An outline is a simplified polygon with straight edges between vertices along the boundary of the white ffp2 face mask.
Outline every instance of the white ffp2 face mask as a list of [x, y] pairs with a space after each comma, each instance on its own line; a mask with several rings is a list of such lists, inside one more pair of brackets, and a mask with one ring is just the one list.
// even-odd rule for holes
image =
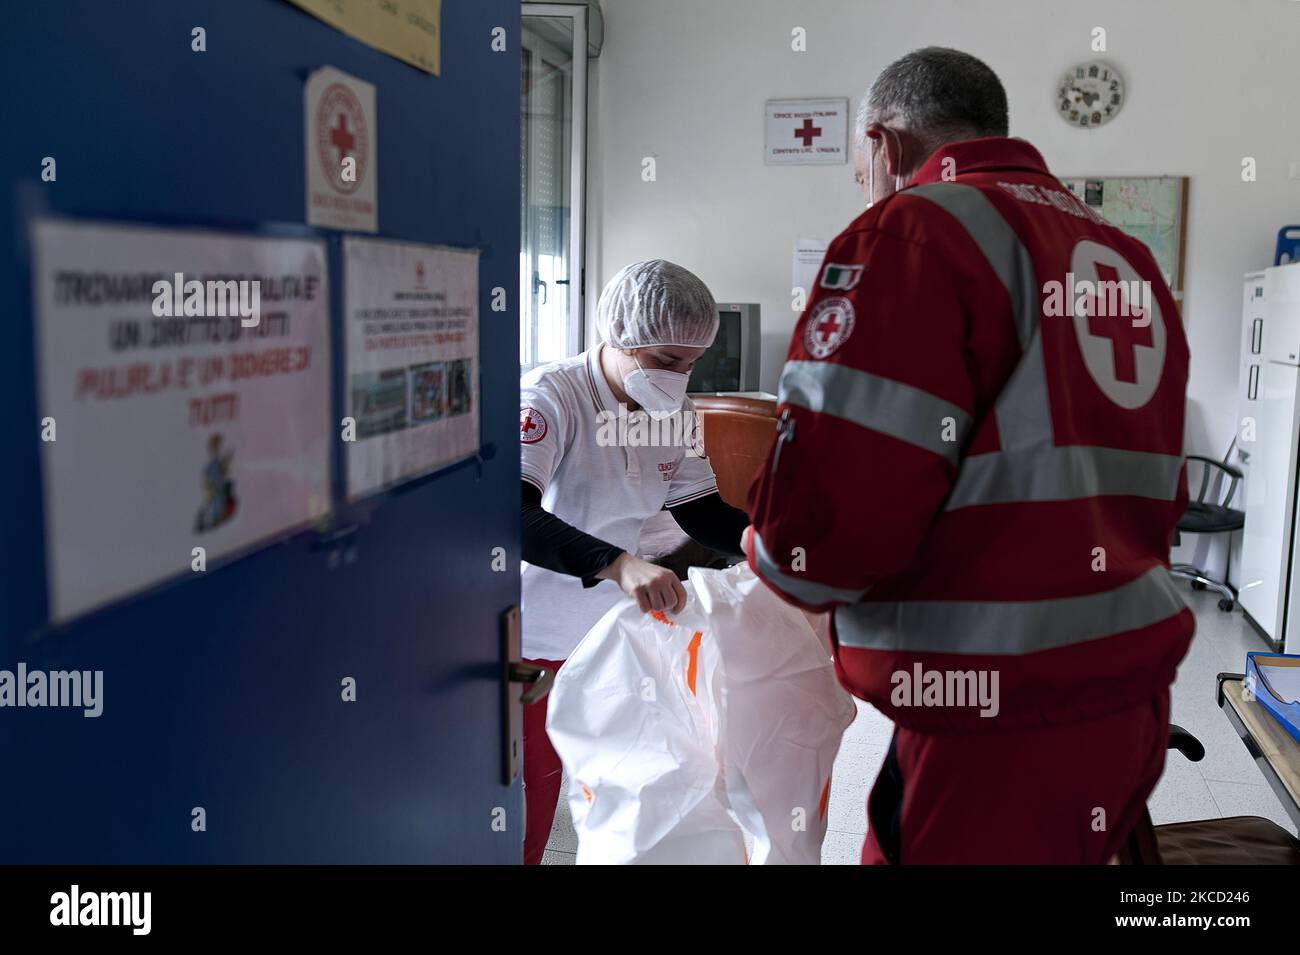
[[684, 401], [689, 378], [687, 374], [661, 369], [643, 369], [634, 355], [638, 367], [623, 377], [623, 387], [629, 398], [652, 414], [669, 414], [680, 409]]

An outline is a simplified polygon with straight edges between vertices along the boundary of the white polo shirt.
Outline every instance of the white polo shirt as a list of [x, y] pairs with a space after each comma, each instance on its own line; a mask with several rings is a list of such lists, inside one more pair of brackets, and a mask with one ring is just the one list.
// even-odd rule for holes
[[[717, 482], [707, 458], [690, 447], [700, 448], [698, 428], [677, 441], [661, 427], [658, 445], [644, 445], [646, 430], [636, 437], [635, 424], [649, 425], [642, 411], [623, 418], [631, 427], [618, 428], [619, 407], [599, 365], [600, 345], [577, 356], [531, 370], [521, 381], [520, 437], [522, 478], [541, 490], [543, 508], [580, 530], [636, 555], [643, 523], [667, 505], [676, 505], [716, 492]], [[565, 660], [590, 628], [624, 594], [614, 582], [602, 579], [595, 587], [584, 588], [580, 579], [522, 563], [522, 645], [525, 658]], [[696, 423], [693, 404], [687, 399], [683, 408], [685, 420]], [[613, 443], [621, 430], [632, 439]]]

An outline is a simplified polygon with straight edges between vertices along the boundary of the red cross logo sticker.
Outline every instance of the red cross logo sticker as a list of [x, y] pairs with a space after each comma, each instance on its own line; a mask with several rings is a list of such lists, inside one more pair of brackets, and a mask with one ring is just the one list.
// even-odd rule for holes
[[337, 116], [337, 126], [330, 131], [330, 142], [338, 150], [340, 164], [343, 159], [350, 155], [355, 144], [355, 137], [347, 129], [347, 113], [340, 112]]
[[548, 426], [545, 418], [540, 411], [531, 407], [523, 407], [520, 411], [520, 439], [523, 444], [532, 444], [541, 441], [546, 435], [548, 431]]
[[855, 316], [852, 304], [847, 298], [833, 297], [821, 300], [813, 308], [806, 321], [804, 336], [805, 348], [813, 358], [824, 359], [840, 347], [851, 335], [855, 322]]
[[[365, 178], [370, 161], [370, 132], [360, 100], [348, 86], [339, 81], [329, 85], [322, 94], [316, 109], [315, 125], [317, 158], [328, 182], [335, 191], [344, 194], [355, 193]], [[354, 160], [354, 176], [347, 179], [343, 178], [343, 164], [346, 159]]]
[[1159, 303], [1154, 295], [1144, 296], [1149, 301], [1139, 301], [1130, 291], [1143, 281], [1130, 263], [1117, 250], [1091, 240], [1080, 240], [1071, 254], [1071, 268], [1076, 284], [1087, 283], [1081, 290], [1067, 289], [1065, 294], [1077, 297], [1079, 306], [1074, 309], [1073, 323], [1082, 358], [1090, 376], [1110, 401], [1126, 409], [1140, 408], [1150, 401], [1159, 385], [1164, 370], [1167, 333]]

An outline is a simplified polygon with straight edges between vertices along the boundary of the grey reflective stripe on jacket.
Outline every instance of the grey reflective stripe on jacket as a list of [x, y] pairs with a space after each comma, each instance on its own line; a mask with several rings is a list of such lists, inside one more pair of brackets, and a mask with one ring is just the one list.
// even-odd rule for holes
[[[785, 363], [779, 386], [779, 401], [818, 413], [831, 415], [920, 447], [946, 458], [955, 466], [959, 463], [960, 448], [970, 427], [971, 417], [958, 406], [913, 386], [846, 366], [818, 361], [792, 361]], [[955, 440], [943, 440], [950, 418]]]
[[1062, 446], [968, 456], [962, 461], [959, 474], [945, 507], [949, 511], [980, 504], [1073, 500], [1099, 496], [1116, 495], [1144, 497], [1165, 501], [1175, 501], [1182, 464], [1182, 457], [1091, 446]]
[[1025, 601], [957, 601], [929, 600], [856, 603], [835, 608], [835, 630], [840, 646], [872, 650], [995, 655], [1021, 655], [1104, 638], [1154, 625], [1186, 609], [1165, 567], [1157, 566], [1131, 581], [1109, 590], [1083, 596]]

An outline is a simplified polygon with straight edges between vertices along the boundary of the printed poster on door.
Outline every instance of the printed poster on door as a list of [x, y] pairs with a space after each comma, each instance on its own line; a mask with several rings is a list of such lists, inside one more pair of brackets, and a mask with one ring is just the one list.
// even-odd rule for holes
[[350, 237], [344, 239], [346, 350], [346, 407], [347, 487], [350, 500], [427, 473], [479, 452], [479, 416], [478, 251]]
[[313, 239], [251, 237], [204, 231], [46, 220], [33, 224], [34, 297], [38, 335], [46, 544], [51, 616], [58, 623], [171, 578], [209, 571], [221, 559], [306, 525], [327, 513], [330, 497], [330, 348], [325, 244]]

